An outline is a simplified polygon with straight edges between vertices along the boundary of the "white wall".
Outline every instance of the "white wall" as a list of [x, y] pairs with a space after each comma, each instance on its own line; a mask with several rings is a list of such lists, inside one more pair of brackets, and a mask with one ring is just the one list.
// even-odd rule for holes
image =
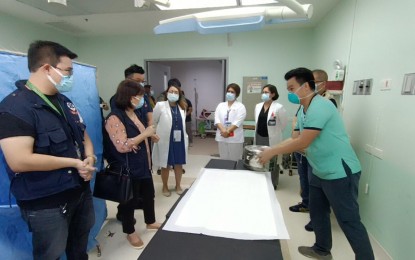
[[35, 40], [48, 40], [58, 42], [68, 48], [72, 51], [78, 54], [78, 39], [68, 35], [51, 27], [34, 24], [5, 14], [0, 11], [0, 50], [5, 50], [17, 52], [26, 53], [29, 47], [29, 44]]
[[[360, 202], [362, 218], [367, 228], [394, 259], [409, 259], [415, 242], [415, 208], [413, 207], [415, 198], [415, 173], [412, 161], [413, 150], [415, 146], [415, 118], [413, 114], [415, 101], [415, 96], [401, 96], [401, 90], [404, 74], [415, 72], [413, 58], [415, 54], [415, 39], [413, 33], [415, 1], [409, 0], [394, 1], [382, 0], [355, 0], [351, 1], [341, 1], [316, 29], [314, 33], [316, 67], [331, 71], [334, 59], [341, 59], [347, 64], [347, 73], [344, 92], [344, 119], [350, 136], [363, 167], [360, 188]], [[352, 96], [353, 81], [373, 77], [374, 87], [370, 96]], [[383, 161], [365, 152], [366, 143], [383, 150]], [[380, 91], [381, 79], [392, 79], [392, 91]], [[369, 194], [364, 194], [365, 184], [369, 184]]]
[[145, 60], [176, 59], [191, 59], [198, 58], [207, 59], [228, 58], [229, 73], [227, 78], [227, 82], [234, 82], [242, 86], [242, 76], [263, 75], [268, 75], [269, 83], [277, 86], [281, 96], [281, 102], [293, 115], [297, 107], [291, 104], [284, 98], [287, 94], [285, 86], [284, 74], [290, 69], [300, 66], [309, 66], [313, 64], [311, 42], [311, 31], [307, 29], [297, 29], [293, 30], [265, 31], [231, 34], [232, 43], [229, 47], [226, 35], [201, 35], [193, 33], [166, 35], [151, 35], [115, 37], [99, 37], [83, 38], [79, 48], [82, 58], [85, 62], [97, 65], [98, 69], [98, 86], [102, 96], [105, 100], [112, 96], [118, 83], [123, 77], [123, 72], [125, 68], [134, 63], [142, 66]]

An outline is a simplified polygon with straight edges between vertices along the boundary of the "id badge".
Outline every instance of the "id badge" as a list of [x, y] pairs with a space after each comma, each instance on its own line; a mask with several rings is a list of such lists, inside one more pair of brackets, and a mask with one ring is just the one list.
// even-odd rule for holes
[[174, 130], [174, 137], [173, 135], [174, 142], [181, 142], [181, 130]]
[[224, 126], [225, 124], [226, 129], [227, 128], [231, 126], [231, 122], [229, 121], [225, 121]]
[[268, 122], [268, 126], [275, 126], [276, 124], [276, 122], [275, 117], [274, 119], [270, 119]]

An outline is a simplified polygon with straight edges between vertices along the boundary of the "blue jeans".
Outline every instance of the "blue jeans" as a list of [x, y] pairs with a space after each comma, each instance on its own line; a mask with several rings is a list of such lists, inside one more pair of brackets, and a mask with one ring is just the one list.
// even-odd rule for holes
[[339, 224], [350, 244], [355, 254], [356, 260], [374, 260], [373, 252], [366, 229], [360, 220], [359, 207], [357, 200], [358, 194], [358, 186], [361, 173], [360, 172], [352, 174], [349, 167], [343, 163], [347, 176], [341, 179], [329, 180], [324, 180], [312, 174], [310, 184], [310, 215], [316, 237], [316, 241], [313, 247], [316, 251], [326, 253], [330, 252], [332, 245], [332, 239], [330, 217], [330, 208], [331, 206]]
[[95, 220], [91, 191], [89, 189], [83, 192], [79, 199], [72, 202], [67, 203], [66, 210], [64, 214], [61, 208], [56, 208], [37, 210], [29, 210], [21, 209], [22, 216], [28, 225], [30, 233], [32, 231], [33, 254], [34, 260], [53, 260], [58, 259], [66, 252], [67, 260], [79, 260], [88, 259], [87, 250], [88, 237], [90, 230], [94, 224]]
[[302, 204], [307, 207], [309, 206], [309, 179], [312, 174], [312, 169], [311, 165], [309, 165], [307, 158], [299, 153], [295, 152], [294, 154], [297, 162], [298, 170], [299, 177], [300, 181], [301, 192]]

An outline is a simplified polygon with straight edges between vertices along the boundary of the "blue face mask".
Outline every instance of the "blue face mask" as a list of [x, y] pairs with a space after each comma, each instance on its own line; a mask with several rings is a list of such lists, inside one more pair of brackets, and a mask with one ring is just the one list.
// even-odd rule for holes
[[261, 100], [265, 102], [270, 100], [270, 96], [269, 93], [263, 93], [261, 96]]
[[227, 92], [226, 95], [226, 100], [229, 101], [234, 101], [235, 99], [235, 94], [230, 92]]
[[68, 92], [72, 90], [73, 84], [73, 77], [72, 75], [68, 76], [66, 76], [62, 74], [56, 69], [53, 66], [52, 68], [62, 77], [60, 82], [58, 83], [57, 83], [52, 79], [50, 75], [46, 75], [49, 80], [61, 94], [63, 92]]
[[132, 102], [132, 104], [135, 108], [133, 109], [140, 109], [144, 104], [144, 97], [139, 98], [135, 97], [134, 98], [140, 101], [139, 102], [137, 105], [134, 105]]
[[179, 99], [179, 94], [169, 93], [167, 93], [167, 98], [169, 102], [177, 102]]
[[299, 87], [301, 88], [299, 88], [294, 92], [289, 92], [288, 95], [288, 99], [291, 103], [296, 104], [300, 104], [300, 99], [298, 95], [296, 94], [304, 85], [304, 84]]

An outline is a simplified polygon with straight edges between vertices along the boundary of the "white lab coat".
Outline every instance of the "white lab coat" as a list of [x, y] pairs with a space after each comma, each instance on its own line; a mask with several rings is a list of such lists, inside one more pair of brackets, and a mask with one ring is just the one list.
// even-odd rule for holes
[[[233, 125], [237, 126], [238, 128], [234, 130], [234, 136], [232, 137], [225, 138], [220, 135], [219, 127], [216, 132], [216, 136], [215, 140], [219, 142], [234, 143], [244, 143], [243, 123], [245, 119], [246, 115], [246, 110], [245, 106], [241, 103], [237, 101], [235, 101], [229, 110], [229, 116], [228, 121]], [[215, 111], [215, 120], [214, 124], [216, 125], [220, 122], [224, 127], [225, 123], [225, 118], [228, 113], [228, 101], [219, 104]]]
[[[170, 141], [170, 137], [172, 125], [172, 115], [170, 106], [168, 101], [164, 101], [160, 102], [157, 102], [153, 110], [153, 121], [156, 128], [156, 133], [160, 138], [159, 142], [153, 144], [152, 160], [154, 165], [165, 168], [167, 167], [168, 157]], [[185, 146], [185, 157], [187, 163], [188, 140], [188, 136], [186, 132], [185, 117], [185, 111], [178, 106], [181, 115], [182, 121], [184, 138]]]
[[[267, 122], [271, 119], [271, 117], [275, 116], [276, 122], [276, 126], [270, 126], [267, 124], [267, 128], [268, 132], [270, 146], [274, 146], [280, 143], [283, 139], [283, 132], [287, 124], [288, 120], [286, 113], [286, 111], [282, 105], [276, 101], [273, 101], [269, 109], [267, 118]], [[264, 104], [264, 102], [256, 104], [255, 111], [255, 125], [257, 125], [259, 115]], [[255, 145], [257, 140], [254, 140]]]

